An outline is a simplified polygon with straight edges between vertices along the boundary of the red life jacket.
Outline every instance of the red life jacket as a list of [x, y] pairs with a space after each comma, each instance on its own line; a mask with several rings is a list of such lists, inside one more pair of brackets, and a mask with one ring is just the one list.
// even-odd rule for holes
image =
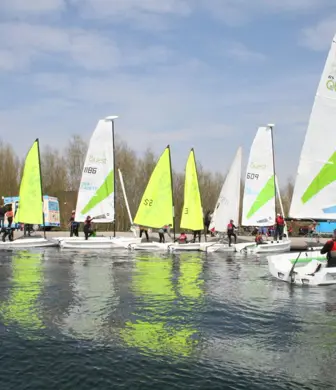
[[279, 216], [276, 218], [276, 224], [279, 225], [284, 225], [284, 221], [283, 217]]
[[334, 240], [329, 240], [328, 243], [333, 243], [332, 249], [329, 251], [336, 251], [336, 241]]
[[187, 237], [185, 234], [181, 234], [179, 238], [179, 242], [185, 242]]
[[234, 224], [230, 223], [227, 225], [227, 229], [229, 230], [233, 230], [233, 225]]

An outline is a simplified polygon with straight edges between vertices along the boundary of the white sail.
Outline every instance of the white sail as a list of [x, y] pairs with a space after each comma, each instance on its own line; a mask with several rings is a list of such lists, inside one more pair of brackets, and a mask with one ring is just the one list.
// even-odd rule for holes
[[83, 170], [77, 201], [75, 220], [82, 223], [89, 214], [91, 218], [95, 218], [94, 222], [113, 222], [115, 213], [114, 204], [114, 168], [112, 130], [110, 121], [100, 120], [90, 140], [89, 146]]
[[221, 232], [226, 231], [228, 223], [232, 219], [236, 223], [238, 223], [239, 215], [240, 191], [242, 156], [242, 148], [239, 147], [221, 190], [212, 218], [210, 229], [215, 228], [216, 231]]
[[245, 181], [243, 204], [242, 226], [272, 226], [275, 222], [275, 184], [273, 160], [272, 131], [270, 127], [260, 127], [251, 146]]
[[289, 215], [293, 218], [332, 219], [336, 219], [336, 134], [335, 130], [336, 114], [336, 36], [335, 36], [325, 65], [315, 98], [301, 155], [295, 185], [291, 206]]

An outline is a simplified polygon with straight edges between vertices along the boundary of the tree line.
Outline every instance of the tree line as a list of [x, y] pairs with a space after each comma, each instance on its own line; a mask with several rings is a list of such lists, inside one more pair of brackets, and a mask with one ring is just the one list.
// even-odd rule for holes
[[[88, 145], [79, 135], [73, 135], [69, 140], [65, 148], [61, 151], [50, 146], [41, 147], [41, 162], [43, 186], [43, 193], [50, 196], [59, 198], [61, 222], [62, 228], [66, 227], [72, 210], [75, 209], [77, 196]], [[125, 187], [131, 212], [134, 218], [143, 193], [159, 156], [149, 149], [140, 157], [121, 139], [117, 137], [115, 141], [116, 159], [116, 172], [118, 167], [123, 173]], [[24, 159], [17, 156], [12, 146], [0, 140], [0, 196], [18, 196]], [[205, 169], [198, 162], [198, 176], [203, 208], [205, 212], [214, 209], [221, 188], [225, 178], [224, 174], [217, 172], [213, 173]], [[116, 231], [124, 231], [129, 229], [129, 220], [121, 189], [118, 175], [116, 175]], [[176, 217], [176, 226], [179, 226], [181, 212], [183, 205], [184, 183], [184, 172], [173, 171], [174, 198]], [[290, 179], [281, 192], [285, 214], [287, 215], [293, 191], [293, 184]], [[110, 230], [111, 226], [104, 225], [104, 229]], [[242, 183], [241, 200], [243, 193], [243, 181]]]

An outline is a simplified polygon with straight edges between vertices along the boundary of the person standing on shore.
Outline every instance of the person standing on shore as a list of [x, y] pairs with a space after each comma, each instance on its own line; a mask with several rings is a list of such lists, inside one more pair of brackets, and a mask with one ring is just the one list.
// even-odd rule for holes
[[75, 222], [75, 210], [73, 210], [71, 214], [71, 216], [69, 220], [70, 232], [70, 237], [73, 237], [74, 234], [77, 238], [79, 235], [78, 231], [79, 229], [79, 223], [77, 222]]
[[142, 238], [142, 234], [144, 233], [146, 237], [147, 241], [148, 242], [149, 242], [148, 229], [148, 228], [141, 226], [139, 226], [139, 237]]
[[92, 220], [94, 219], [89, 216], [87, 216], [86, 220], [84, 222], [84, 230], [85, 240], [88, 240], [89, 237], [92, 236], [93, 232], [92, 227]]

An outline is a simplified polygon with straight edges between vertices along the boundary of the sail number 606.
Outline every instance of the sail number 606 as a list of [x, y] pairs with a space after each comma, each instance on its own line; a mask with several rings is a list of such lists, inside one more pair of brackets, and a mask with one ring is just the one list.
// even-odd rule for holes
[[251, 173], [247, 173], [247, 179], [249, 179], [254, 180], [254, 179], [258, 180], [259, 178], [259, 174]]
[[148, 207], [152, 206], [153, 202], [153, 199], [145, 199], [144, 201], [144, 205], [146, 206], [150, 206]]

